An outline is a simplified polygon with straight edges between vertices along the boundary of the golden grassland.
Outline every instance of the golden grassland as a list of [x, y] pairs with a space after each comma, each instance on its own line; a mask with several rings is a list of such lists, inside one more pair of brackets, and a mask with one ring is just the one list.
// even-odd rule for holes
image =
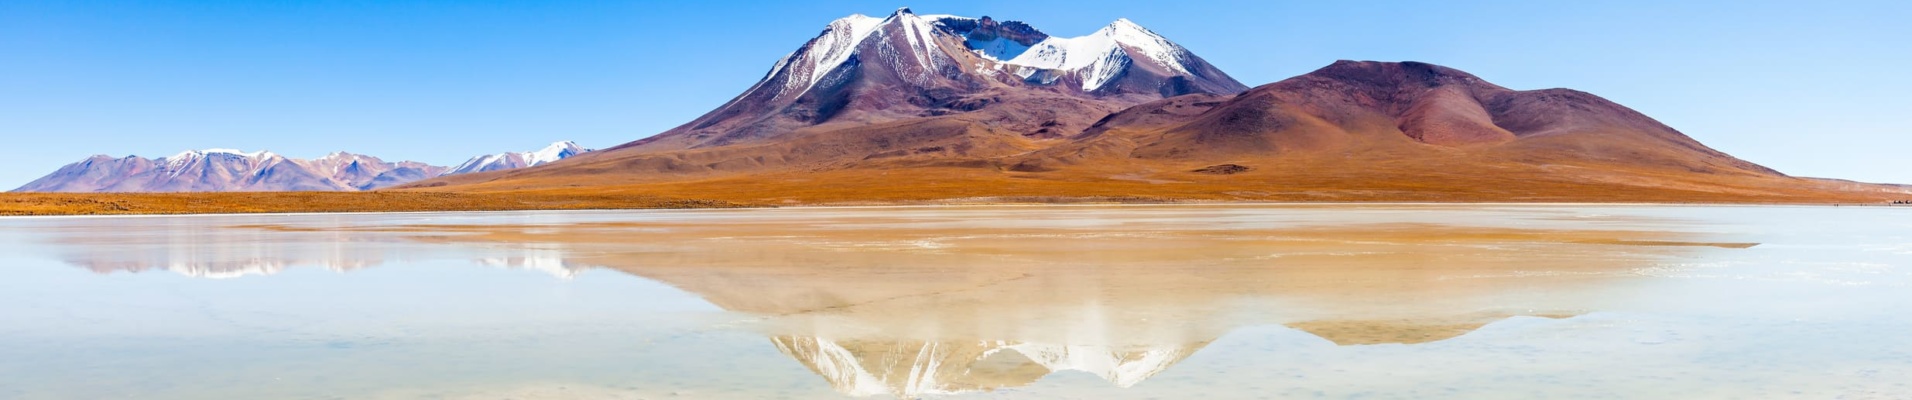
[[82, 194], [14, 193], [0, 194], [0, 215], [102, 215], [361, 212], [493, 211], [534, 210], [701, 208], [728, 208], [742, 205], [720, 201], [672, 199], [650, 196], [577, 194], [573, 195], [423, 193], [406, 192], [280, 192], [276, 193], [140, 193], [132, 194], [88, 193]]
[[1052, 202], [1084, 199], [1117, 202], [1233, 201], [1242, 202], [1633, 202], [1656, 203], [1885, 203], [1894, 198], [1912, 197], [1905, 188], [1819, 179], [1727, 173], [1709, 174], [1663, 168], [1564, 164], [1533, 165], [1518, 163], [1428, 159], [1394, 162], [1261, 159], [1242, 163], [1255, 168], [1236, 174], [1194, 173], [1210, 164], [1202, 162], [1073, 166], [1046, 172], [1017, 172], [1002, 166], [887, 166], [730, 174], [691, 179], [680, 176], [652, 176], [555, 169], [466, 181], [440, 188], [422, 187], [407, 190], [572, 195], [583, 193], [709, 199], [750, 205], [975, 202]]
[[761, 207], [819, 205], [1022, 203], [1332, 202], [1669, 203], [1732, 204], [1884, 204], [1909, 194], [1877, 191], [1878, 186], [1824, 180], [1775, 177], [1698, 177], [1678, 175], [1650, 176], [1644, 170], [1602, 179], [1579, 173], [1572, 178], [1506, 171], [1415, 172], [1376, 170], [1311, 171], [1300, 173], [1260, 170], [1234, 175], [1210, 175], [1177, 170], [1153, 174], [1097, 173], [1044, 174], [961, 167], [916, 167], [884, 170], [857, 169], [737, 175], [678, 181], [616, 180], [604, 176], [546, 177], [533, 186], [515, 186], [520, 180], [503, 180], [444, 188], [422, 188], [352, 193], [318, 192], [254, 193], [44, 194], [0, 194], [0, 215], [62, 215], [473, 211]]

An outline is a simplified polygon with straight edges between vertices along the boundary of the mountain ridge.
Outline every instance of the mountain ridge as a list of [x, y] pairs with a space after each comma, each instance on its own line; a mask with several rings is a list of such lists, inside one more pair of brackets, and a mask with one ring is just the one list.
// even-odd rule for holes
[[149, 159], [132, 155], [118, 158], [101, 154], [63, 167], [50, 174], [20, 187], [13, 192], [187, 192], [260, 191], [360, 191], [381, 189], [425, 179], [472, 172], [504, 170], [546, 164], [590, 151], [570, 141], [561, 141], [537, 151], [478, 156], [459, 166], [462, 170], [413, 161], [387, 162], [377, 157], [340, 151], [309, 160], [288, 158], [269, 151], [248, 152], [230, 149], [189, 150], [165, 157]]

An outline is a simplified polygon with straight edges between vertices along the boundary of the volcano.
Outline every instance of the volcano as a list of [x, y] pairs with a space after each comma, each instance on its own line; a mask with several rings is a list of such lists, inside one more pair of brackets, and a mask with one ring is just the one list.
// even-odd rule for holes
[[1592, 94], [1568, 89], [1514, 90], [1456, 69], [1419, 62], [1341, 61], [1293, 78], [1249, 89], [1176, 42], [1124, 18], [1080, 38], [1054, 37], [1020, 21], [918, 14], [903, 8], [884, 18], [855, 15], [830, 22], [819, 35], [776, 62], [759, 82], [717, 109], [657, 135], [539, 167], [443, 177], [400, 188], [429, 191], [631, 194], [723, 200], [751, 204], [820, 204], [1024, 200], [1444, 201], [1867, 202], [1908, 195], [1903, 187], [1795, 177], [1717, 151], [1646, 115]]

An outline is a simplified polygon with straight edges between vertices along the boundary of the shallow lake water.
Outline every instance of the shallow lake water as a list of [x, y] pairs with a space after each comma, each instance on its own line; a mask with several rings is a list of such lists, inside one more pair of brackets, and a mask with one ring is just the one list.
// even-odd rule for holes
[[285, 399], [802, 398], [1912, 398], [1912, 208], [1531, 205], [1175, 205], [810, 208], [577, 212], [23, 218], [0, 219], [0, 399]]

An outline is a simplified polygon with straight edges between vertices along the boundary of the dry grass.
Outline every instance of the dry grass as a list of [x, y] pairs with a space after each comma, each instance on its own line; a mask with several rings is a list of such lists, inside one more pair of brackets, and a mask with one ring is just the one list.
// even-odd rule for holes
[[678, 181], [600, 174], [540, 176], [536, 179], [507, 179], [441, 188], [412, 189], [502, 193], [534, 193], [550, 195], [607, 194], [709, 199], [756, 205], [869, 204], [972, 202], [1049, 203], [1087, 200], [1101, 202], [1244, 201], [1269, 202], [1635, 202], [1658, 203], [1883, 203], [1893, 196], [1908, 197], [1912, 195], [1875, 191], [1881, 187], [1870, 184], [1841, 189], [1836, 182], [1781, 177], [1663, 173], [1655, 170], [1620, 171], [1562, 166], [1532, 167], [1484, 167], [1462, 160], [1429, 168], [1424, 164], [1391, 166], [1368, 163], [1339, 167], [1306, 160], [1290, 165], [1258, 162], [1254, 170], [1230, 176], [1196, 173], [1203, 165], [1168, 164], [1043, 172], [1019, 172], [987, 167], [856, 168], [816, 171], [745, 174]]
[[676, 199], [651, 196], [609, 195], [473, 194], [392, 192], [340, 193], [330, 192], [285, 192], [279, 193], [56, 194], [22, 193], [0, 194], [0, 215], [114, 215], [147, 214], [267, 213], [477, 211], [599, 209], [711, 208], [737, 207], [741, 205], [721, 201]]
[[0, 194], [0, 215], [149, 214], [552, 210], [747, 207], [807, 205], [1002, 203], [1325, 202], [1540, 202], [1799, 204], [1882, 204], [1912, 195], [1881, 191], [1884, 186], [1782, 177], [1672, 173], [1648, 169], [1621, 171], [1596, 166], [1494, 167], [1466, 160], [1435, 164], [1426, 158], [1410, 164], [1359, 163], [1343, 166], [1307, 159], [1287, 166], [1262, 159], [1253, 170], [1229, 176], [1191, 172], [1203, 165], [1158, 164], [1045, 172], [1016, 172], [997, 167], [889, 167], [758, 173], [701, 178], [595, 174], [543, 176], [535, 180], [507, 179], [456, 186], [357, 193], [39, 194]]

